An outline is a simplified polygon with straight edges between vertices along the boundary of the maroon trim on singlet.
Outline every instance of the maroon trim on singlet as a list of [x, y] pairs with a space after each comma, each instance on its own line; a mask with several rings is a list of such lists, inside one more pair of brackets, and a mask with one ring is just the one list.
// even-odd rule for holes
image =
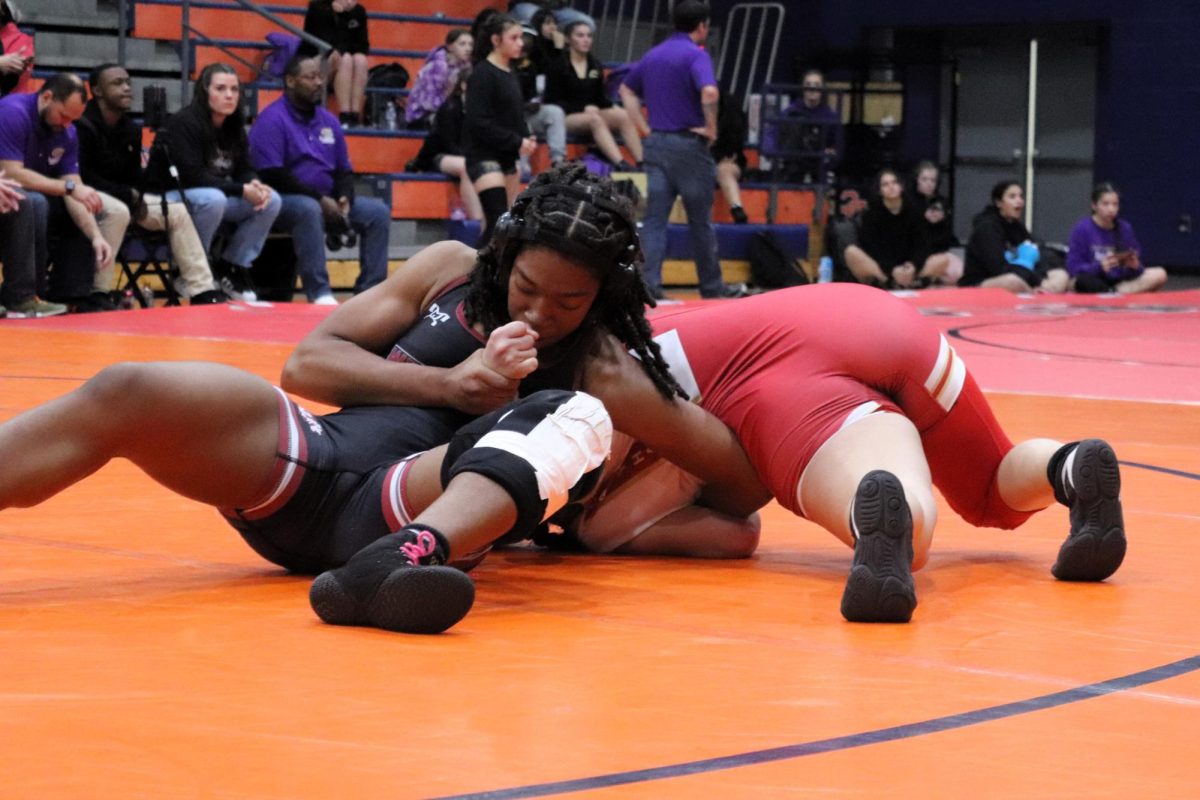
[[273, 387], [277, 393], [278, 403], [279, 434], [276, 453], [270, 477], [270, 490], [259, 500], [244, 508], [219, 508], [221, 513], [229, 517], [250, 520], [263, 519], [275, 513], [290, 501], [298, 489], [305, 475], [308, 449], [304, 428], [309, 425], [320, 426], [316, 419], [297, 405], [278, 387]]

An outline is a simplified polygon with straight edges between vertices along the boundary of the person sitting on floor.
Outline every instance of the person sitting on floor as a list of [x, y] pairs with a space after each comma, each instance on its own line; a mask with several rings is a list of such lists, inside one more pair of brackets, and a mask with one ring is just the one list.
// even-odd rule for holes
[[1001, 288], [1014, 293], [1064, 293], [1068, 288], [1069, 274], [1051, 257], [1045, 257], [1021, 219], [1025, 205], [1022, 186], [1016, 180], [1003, 180], [992, 187], [990, 204], [974, 218], [964, 261], [964, 274], [958, 285]]
[[[946, 253], [930, 254], [920, 215], [904, 200], [903, 189], [896, 171], [885, 169], [879, 173], [877, 182], [878, 196], [862, 216], [857, 243], [846, 246], [842, 256], [852, 279], [869, 285], [900, 288], [920, 288], [938, 279], [949, 265]], [[844, 274], [835, 277], [846, 278]]]
[[1120, 205], [1119, 193], [1112, 183], [1103, 182], [1096, 185], [1091, 196], [1091, 214], [1078, 222], [1072, 231], [1068, 244], [1067, 269], [1071, 276], [1074, 291], [1082, 293], [1110, 293], [1130, 294], [1155, 291], [1165, 284], [1167, 277], [1165, 269], [1158, 266], [1145, 267], [1141, 261], [1141, 248], [1129, 222], [1119, 217]]
[[80, 143], [80, 171], [85, 182], [114, 197], [126, 206], [134, 223], [148, 231], [167, 231], [174, 260], [181, 272], [175, 289], [193, 305], [225, 302], [224, 293], [216, 287], [204, 248], [186, 207], [182, 202], [166, 203], [162, 195], [142, 194], [143, 173], [141, 160], [142, 128], [131, 118], [132, 88], [128, 72], [118, 64], [106, 63], [93, 69], [88, 79], [93, 96], [76, 124]]
[[299, 55], [286, 66], [284, 95], [267, 106], [260, 114], [249, 135], [250, 160], [266, 182], [284, 197], [274, 228], [291, 234], [302, 286], [311, 303], [335, 306], [326, 266], [325, 243], [328, 235], [353, 230], [360, 236], [360, 273], [353, 290], [357, 294], [383, 281], [387, 276], [387, 256], [391, 217], [389, 206], [376, 198], [356, 197], [345, 136], [333, 115], [320, 105], [323, 83], [319, 59]]

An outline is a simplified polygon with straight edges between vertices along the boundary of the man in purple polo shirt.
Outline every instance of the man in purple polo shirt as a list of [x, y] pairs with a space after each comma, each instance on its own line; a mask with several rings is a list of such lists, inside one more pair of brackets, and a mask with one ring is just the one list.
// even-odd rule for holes
[[628, 73], [620, 89], [623, 105], [635, 122], [642, 122], [641, 101], [648, 105], [650, 134], [645, 143], [645, 166], [647, 174], [647, 206], [643, 225], [644, 277], [653, 296], [662, 299], [662, 264], [666, 250], [669, 215], [676, 196], [681, 196], [687, 215], [691, 245], [697, 269], [702, 298], [737, 297], [746, 294], [744, 285], [726, 285], [722, 278], [712, 217], [716, 171], [709, 145], [716, 139], [719, 92], [709, 55], [701, 46], [709, 32], [710, 9], [706, 3], [695, 0], [681, 0], [673, 10], [674, 34], [648, 52]]
[[285, 95], [264, 108], [249, 134], [250, 160], [264, 181], [282, 195], [282, 207], [273, 227], [291, 234], [302, 284], [310, 303], [335, 305], [326, 265], [325, 235], [352, 228], [360, 237], [360, 273], [353, 290], [357, 294], [387, 279], [387, 252], [391, 217], [389, 207], [377, 198], [355, 197], [347, 145], [338, 120], [321, 106], [323, 80], [319, 61], [313, 57], [295, 57], [285, 69]]
[[[112, 310], [116, 307], [106, 295], [113, 287], [114, 255], [130, 219], [128, 211], [120, 202], [84, 184], [79, 176], [77, 135], [72, 123], [83, 114], [87, 91], [82, 81], [74, 74], [60, 73], [49, 78], [37, 94], [10, 95], [0, 100], [0, 168], [21, 186], [34, 211], [36, 260], [39, 267], [37, 293], [68, 304], [76, 311]], [[47, 280], [44, 265], [52, 263]]]

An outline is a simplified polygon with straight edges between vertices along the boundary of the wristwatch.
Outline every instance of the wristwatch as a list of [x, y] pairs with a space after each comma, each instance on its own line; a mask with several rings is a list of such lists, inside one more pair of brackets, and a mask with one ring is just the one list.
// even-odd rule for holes
[[64, 183], [65, 189], [64, 195], [68, 196], [72, 195], [77, 185], [74, 181], [70, 180], [66, 180]]

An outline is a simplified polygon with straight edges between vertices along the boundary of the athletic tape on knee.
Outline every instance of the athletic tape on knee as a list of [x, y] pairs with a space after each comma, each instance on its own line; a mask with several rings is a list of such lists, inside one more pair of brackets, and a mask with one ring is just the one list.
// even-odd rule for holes
[[487, 415], [495, 421], [467, 450], [461, 450], [452, 444], [443, 467], [444, 483], [461, 472], [474, 472], [495, 481], [509, 493], [517, 507], [517, 522], [511, 532], [531, 535], [534, 527], [571, 501], [580, 497], [598, 480], [600, 470], [610, 451], [612, 439], [611, 421], [600, 400], [580, 392], [546, 391], [536, 393], [512, 405], [497, 417]]

